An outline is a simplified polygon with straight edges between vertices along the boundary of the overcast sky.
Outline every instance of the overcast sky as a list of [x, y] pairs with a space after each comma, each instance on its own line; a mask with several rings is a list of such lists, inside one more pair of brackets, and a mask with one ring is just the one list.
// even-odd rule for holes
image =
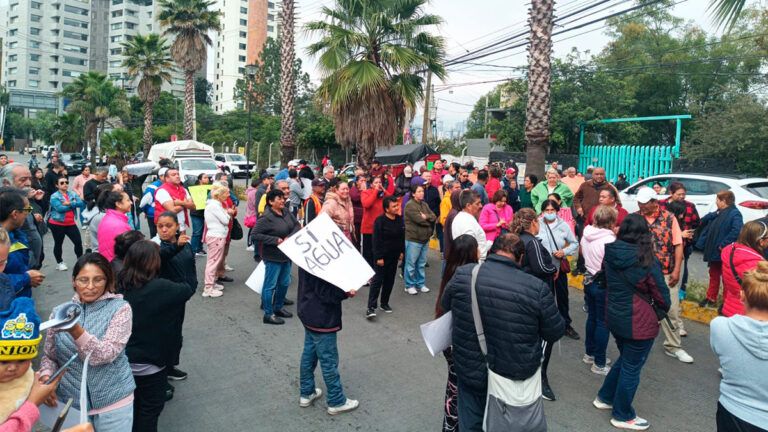
[[[431, 0], [428, 11], [441, 16], [446, 22], [437, 30], [446, 40], [449, 59], [503, 37], [518, 33], [526, 28], [528, 0]], [[450, 131], [467, 118], [475, 102], [498, 83], [457, 86], [450, 94], [447, 90], [436, 92], [438, 112], [437, 117], [444, 131]], [[574, 46], [581, 51], [588, 50], [597, 54], [608, 41], [602, 22], [554, 38], [554, 53], [555, 57], [564, 57]], [[519, 75], [516, 71], [480, 66], [474, 66], [465, 71], [451, 71], [445, 84], [473, 83], [483, 81], [497, 80]], [[677, 0], [671, 10], [674, 15], [697, 24], [709, 32], [714, 31], [710, 16], [706, 12], [707, 0]], [[527, 64], [526, 52], [523, 47], [481, 59], [477, 62], [491, 62], [496, 65], [523, 66]], [[299, 26], [304, 22], [319, 19], [321, 6], [334, 4], [332, 0], [310, 0], [299, 4]], [[297, 53], [305, 62], [305, 68], [316, 83], [319, 77], [314, 60], [307, 56], [304, 49], [311, 39], [301, 31], [297, 31]], [[595, 14], [579, 22], [584, 22], [632, 7], [634, 2], [615, 0], [590, 10]], [[595, 2], [594, 0], [556, 0], [556, 14], [561, 16]], [[417, 115], [413, 125], [420, 128], [422, 115]], [[566, 27], [571, 27], [577, 23], [570, 24], [565, 20]]]

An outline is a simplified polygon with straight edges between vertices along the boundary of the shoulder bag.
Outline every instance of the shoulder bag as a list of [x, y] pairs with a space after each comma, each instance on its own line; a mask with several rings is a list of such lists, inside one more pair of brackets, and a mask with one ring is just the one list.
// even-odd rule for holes
[[[483, 426], [483, 432], [546, 432], [547, 426], [543, 408], [542, 389], [542, 384], [540, 368], [530, 377], [524, 380], [512, 380], [495, 373], [487, 364], [487, 398]], [[483, 356], [487, 356], [487, 347], [477, 299], [476, 286], [477, 275], [482, 264], [478, 264], [472, 269], [471, 286], [471, 299], [472, 313], [479, 344]]]
[[637, 289], [637, 285], [632, 283], [623, 272], [617, 270], [616, 272], [620, 277], [627, 285], [632, 286], [634, 290], [636, 295], [651, 306], [659, 322], [666, 321], [667, 323], [674, 332], [676, 329], [672, 322], [669, 318], [667, 312], [655, 302], [654, 298], [646, 294], [641, 292]]
[[[570, 262], [568, 260], [567, 255], [560, 259], [560, 272], [567, 275], [571, 272]], [[553, 233], [546, 222], [542, 224], [545, 225], [550, 235], [550, 239], [555, 249], [558, 250], [557, 245], [555, 241]]]
[[736, 249], [735, 244], [730, 245], [732, 246], [729, 258], [729, 262], [731, 269], [731, 270], [736, 281], [740, 287], [742, 286], [743, 282], [741, 278], [738, 274], [737, 270], [734, 264], [734, 257], [735, 251]]
[[231, 240], [240, 240], [243, 238], [244, 234], [243, 229], [239, 222], [237, 218], [233, 218], [233, 222], [231, 230], [230, 235]]

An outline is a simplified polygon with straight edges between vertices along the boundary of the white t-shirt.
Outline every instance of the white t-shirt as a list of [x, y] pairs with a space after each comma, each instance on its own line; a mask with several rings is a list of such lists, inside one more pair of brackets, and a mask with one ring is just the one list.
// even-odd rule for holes
[[[155, 200], [161, 204], [161, 205], [169, 201], [173, 201], [173, 199], [170, 195], [169, 192], [163, 189], [158, 189], [155, 195]], [[180, 231], [185, 231], [187, 227], [187, 221], [189, 218], [188, 210], [186, 208], [177, 214], [177, 220], [180, 226]], [[185, 199], [191, 199], [189, 192], [185, 189]]]
[[476, 219], [471, 215], [464, 211], [462, 211], [457, 214], [453, 220], [451, 228], [452, 232], [452, 236], [454, 240], [458, 237], [465, 234], [470, 235], [476, 239], [478, 243], [478, 249], [480, 257], [480, 261], [484, 261], [491, 244], [487, 241], [486, 236], [484, 231]]

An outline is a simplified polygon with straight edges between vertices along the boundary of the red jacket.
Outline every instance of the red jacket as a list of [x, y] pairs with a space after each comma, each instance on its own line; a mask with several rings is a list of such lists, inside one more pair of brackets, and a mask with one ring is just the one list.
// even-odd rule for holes
[[735, 315], [743, 315], [745, 311], [740, 295], [741, 287], [734, 277], [731, 265], [731, 253], [733, 250], [733, 264], [739, 277], [743, 280], [745, 272], [755, 269], [757, 264], [764, 259], [761, 254], [749, 247], [738, 243], [733, 243], [723, 248], [721, 253], [722, 267], [722, 275], [724, 287], [723, 295], [724, 299], [722, 311], [724, 316], [729, 317]]
[[377, 190], [373, 189], [367, 189], [360, 192], [360, 197], [363, 209], [363, 216], [360, 230], [362, 234], [373, 234], [374, 223], [377, 218], [384, 213], [383, 206], [383, 197], [390, 195], [392, 193], [389, 188], [384, 190], [380, 197]]

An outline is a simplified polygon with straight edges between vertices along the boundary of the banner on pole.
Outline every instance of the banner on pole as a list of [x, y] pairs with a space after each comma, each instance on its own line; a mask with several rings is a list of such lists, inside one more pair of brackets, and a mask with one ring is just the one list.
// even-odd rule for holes
[[283, 241], [278, 247], [294, 263], [311, 274], [337, 286], [346, 292], [357, 290], [373, 276], [374, 272], [359, 252], [327, 214], [321, 214], [300, 231]]

